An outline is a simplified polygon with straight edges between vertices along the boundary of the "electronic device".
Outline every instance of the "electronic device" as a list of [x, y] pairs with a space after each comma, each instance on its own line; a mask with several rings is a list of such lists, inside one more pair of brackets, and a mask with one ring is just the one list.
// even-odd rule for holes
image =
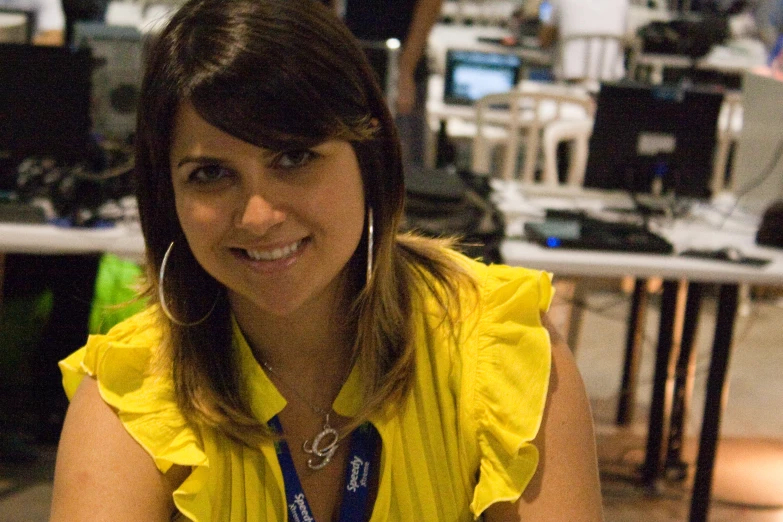
[[764, 212], [756, 236], [756, 244], [767, 246], [778, 248], [783, 248], [783, 199], [775, 202], [768, 207]]
[[444, 104], [471, 105], [485, 95], [506, 92], [514, 89], [519, 80], [521, 67], [521, 58], [514, 54], [468, 50], [449, 49], [446, 54], [444, 88]]
[[741, 133], [738, 138], [732, 169], [732, 186], [737, 198], [737, 203], [740, 208], [753, 214], [760, 215], [774, 202], [783, 198], [783, 124], [783, 81], [770, 76], [752, 73], [746, 73], [743, 77], [742, 86], [743, 124]]
[[73, 31], [73, 45], [80, 48], [90, 48], [96, 61], [92, 76], [93, 94], [93, 106], [92, 115], [95, 132], [107, 138], [119, 141], [129, 141], [135, 133], [136, 115], [142, 79], [144, 44], [143, 35], [137, 28], [128, 26], [114, 26], [96, 22], [76, 22]]
[[88, 49], [77, 50], [66, 47], [57, 47], [11, 44], [0, 44], [0, 188], [11, 190], [16, 186], [16, 167], [23, 159], [32, 157], [49, 158], [64, 164], [81, 161], [90, 156], [91, 126], [90, 112], [92, 57]]
[[710, 260], [754, 266], [758, 267], [767, 265], [772, 259], [765, 258], [746, 256], [739, 248], [731, 246], [714, 249], [689, 249], [682, 251], [679, 255], [686, 257], [691, 257]]
[[4, 7], [0, 7], [0, 42], [9, 43], [31, 43], [33, 36], [35, 25], [35, 15], [34, 11]]
[[589, 142], [588, 158], [584, 182], [585, 187], [618, 190], [657, 195], [671, 192], [680, 197], [709, 198], [717, 131], [717, 122], [723, 100], [722, 91], [707, 87], [654, 86], [628, 82], [602, 83], [597, 100], [597, 107], [593, 132]]
[[645, 227], [638, 224], [606, 221], [585, 216], [579, 217], [549, 217], [543, 222], [527, 222], [524, 226], [526, 238], [548, 248], [565, 248], [569, 249], [615, 251], [660, 254], [669, 254], [673, 252], [672, 244], [660, 236], [651, 232]]

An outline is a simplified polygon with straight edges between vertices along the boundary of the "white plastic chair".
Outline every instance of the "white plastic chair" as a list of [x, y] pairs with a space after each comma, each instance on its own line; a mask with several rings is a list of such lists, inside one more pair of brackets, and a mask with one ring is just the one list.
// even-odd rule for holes
[[560, 143], [565, 142], [570, 144], [569, 164], [565, 179], [565, 185], [578, 187], [583, 185], [587, 163], [589, 140], [592, 134], [594, 121], [592, 117], [588, 119], [578, 120], [560, 120], [551, 122], [544, 128], [542, 143], [544, 163], [542, 179], [545, 184], [552, 185], [559, 184], [559, 178], [557, 160], [557, 150]]
[[[589, 138], [592, 132], [595, 102], [585, 90], [578, 87], [530, 82], [523, 82], [517, 90], [483, 97], [476, 105], [476, 132], [473, 143], [473, 172], [488, 173], [492, 170], [491, 163], [492, 151], [499, 146], [504, 147], [500, 176], [505, 180], [520, 178], [523, 183], [529, 184], [536, 183], [554, 186], [560, 184], [557, 169], [557, 145], [563, 141], [573, 141], [566, 185], [581, 185], [584, 178]], [[576, 348], [582, 317], [581, 307], [568, 306], [555, 314], [559, 328], [564, 332], [572, 349]], [[557, 281], [558, 295], [570, 296], [577, 301], [582, 297], [583, 289], [577, 278], [564, 278]], [[543, 174], [537, 180], [536, 175], [540, 151], [543, 155]], [[522, 169], [517, 168], [519, 152], [524, 147], [524, 154]], [[492, 108], [501, 105], [503, 109]], [[521, 176], [516, 175], [521, 169]]]
[[[586, 163], [587, 142], [591, 131], [595, 105], [593, 99], [583, 90], [562, 86], [523, 81], [518, 90], [485, 96], [476, 103], [476, 129], [472, 150], [473, 155], [472, 170], [478, 173], [489, 173], [494, 170], [491, 165], [492, 153], [499, 146], [504, 147], [500, 177], [506, 180], [519, 178], [526, 183], [540, 182], [553, 185], [558, 183], [556, 164], [557, 140], [576, 139], [575, 155], [569, 173], [579, 178], [579, 163]], [[542, 178], [538, 181], [535, 174], [544, 142], [544, 169]], [[517, 167], [519, 152], [524, 146], [524, 157], [521, 169]]]
[[[558, 79], [581, 82], [592, 87], [603, 81], [616, 81], [635, 71], [635, 60], [636, 50], [638, 45], [634, 39], [628, 40], [625, 35], [603, 34], [576, 34], [562, 37], [558, 44], [554, 69], [555, 75]], [[626, 64], [626, 54], [628, 50], [628, 62]]]
[[742, 95], [738, 91], [725, 94], [723, 103], [718, 120], [717, 138], [711, 184], [712, 193], [716, 194], [724, 190], [729, 190], [734, 187], [730, 177], [727, 183], [726, 172], [731, 146], [735, 144], [742, 130], [743, 114]]

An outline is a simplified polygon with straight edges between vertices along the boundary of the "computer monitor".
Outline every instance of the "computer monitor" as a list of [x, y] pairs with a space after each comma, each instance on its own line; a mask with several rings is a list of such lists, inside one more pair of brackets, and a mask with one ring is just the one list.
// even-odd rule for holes
[[621, 82], [603, 84], [599, 92], [593, 133], [590, 139], [587, 165], [584, 183], [585, 187], [628, 191], [639, 194], [673, 193], [677, 196], [691, 198], [709, 198], [717, 129], [717, 122], [723, 99], [723, 93], [713, 88], [686, 88], [675, 86], [654, 86]]
[[35, 23], [35, 15], [33, 11], [4, 7], [0, 7], [0, 42], [5, 43], [31, 43], [32, 41]]
[[444, 86], [444, 103], [451, 104], [470, 105], [485, 95], [509, 91], [514, 89], [519, 80], [521, 65], [521, 58], [515, 54], [449, 49], [446, 55], [446, 60]]
[[76, 162], [88, 158], [91, 129], [90, 112], [90, 80], [92, 61], [89, 50], [73, 50], [69, 48], [12, 44], [0, 44], [0, 167], [1, 183], [6, 189], [15, 184], [16, 166], [23, 159], [32, 157], [49, 158], [65, 163]]
[[745, 73], [742, 82], [743, 126], [737, 143], [732, 170], [732, 186], [737, 198], [738, 206], [746, 211], [759, 215], [776, 200], [783, 199], [783, 142], [783, 80], [767, 75], [752, 73]]
[[95, 60], [92, 76], [92, 111], [93, 131], [107, 139], [122, 142], [130, 142], [135, 134], [137, 108], [141, 92], [145, 37], [136, 27], [107, 25], [99, 22], [78, 22], [74, 24], [72, 42], [74, 46], [89, 48]]

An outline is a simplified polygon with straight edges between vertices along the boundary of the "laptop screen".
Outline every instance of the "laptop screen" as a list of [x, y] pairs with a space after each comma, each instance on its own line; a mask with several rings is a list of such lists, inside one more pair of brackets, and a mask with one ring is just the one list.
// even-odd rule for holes
[[470, 105], [480, 98], [486, 95], [513, 90], [519, 80], [521, 64], [521, 60], [518, 56], [511, 54], [451, 49], [447, 51], [444, 88], [444, 103], [451, 104]]

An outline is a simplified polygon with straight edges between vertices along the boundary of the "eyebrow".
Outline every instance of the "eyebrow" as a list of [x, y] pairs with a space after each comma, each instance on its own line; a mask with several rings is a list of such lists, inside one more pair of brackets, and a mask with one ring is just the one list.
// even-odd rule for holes
[[223, 159], [215, 157], [207, 156], [186, 156], [182, 158], [177, 162], [176, 167], [179, 168], [186, 164], [191, 163], [198, 163], [202, 164], [207, 163], [219, 163], [224, 161]]
[[[188, 155], [180, 159], [176, 164], [176, 168], [179, 168], [189, 163], [208, 164], [218, 163], [223, 164], [230, 160], [224, 158], [206, 155]], [[273, 157], [277, 152], [261, 148], [263, 157]]]

